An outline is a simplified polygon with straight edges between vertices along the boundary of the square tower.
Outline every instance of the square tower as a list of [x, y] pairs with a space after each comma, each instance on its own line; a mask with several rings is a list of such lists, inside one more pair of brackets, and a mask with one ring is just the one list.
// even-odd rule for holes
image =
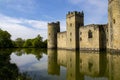
[[79, 28], [82, 26], [84, 26], [84, 13], [83, 12], [79, 12], [75, 11], [73, 12], [68, 12], [68, 14], [66, 16], [67, 32], [67, 49], [71, 49], [74, 50], [79, 49]]

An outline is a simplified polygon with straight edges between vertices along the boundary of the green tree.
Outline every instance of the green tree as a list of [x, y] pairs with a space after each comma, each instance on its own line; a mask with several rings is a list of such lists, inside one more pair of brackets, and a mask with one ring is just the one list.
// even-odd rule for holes
[[28, 48], [33, 47], [32, 43], [32, 39], [27, 39], [25, 42], [23, 47], [27, 47]]
[[38, 47], [42, 47], [42, 38], [39, 34], [37, 37], [33, 39], [33, 44], [32, 42], [33, 46], [33, 47], [37, 48]]
[[11, 35], [6, 31], [4, 31], [0, 29], [0, 47], [3, 48], [13, 47], [12, 40], [11, 39]]
[[19, 47], [19, 48], [23, 47], [23, 45], [25, 41], [21, 38], [17, 38], [15, 41], [15, 47]]
[[47, 39], [43, 41], [43, 48], [47, 48]]

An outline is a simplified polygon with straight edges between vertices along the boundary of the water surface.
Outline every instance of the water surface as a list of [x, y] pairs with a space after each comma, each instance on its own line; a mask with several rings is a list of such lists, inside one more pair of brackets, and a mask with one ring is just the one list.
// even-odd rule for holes
[[0, 80], [120, 80], [120, 56], [118, 53], [114, 53], [96, 52], [84, 52], [61, 50], [52, 50], [34, 49], [1, 49], [0, 52]]

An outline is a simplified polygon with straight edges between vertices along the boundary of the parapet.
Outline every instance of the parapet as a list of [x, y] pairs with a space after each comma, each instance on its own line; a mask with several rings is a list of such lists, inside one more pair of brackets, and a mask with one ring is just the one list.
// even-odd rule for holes
[[108, 0], [109, 5], [113, 0]]
[[81, 12], [74, 11], [72, 12], [67, 12], [69, 13], [65, 16], [69, 17], [76, 16], [84, 17], [84, 12], [83, 11]]
[[57, 22], [52, 22], [47, 24], [50, 25], [52, 26], [53, 25], [60, 25], [60, 22], [58, 20]]

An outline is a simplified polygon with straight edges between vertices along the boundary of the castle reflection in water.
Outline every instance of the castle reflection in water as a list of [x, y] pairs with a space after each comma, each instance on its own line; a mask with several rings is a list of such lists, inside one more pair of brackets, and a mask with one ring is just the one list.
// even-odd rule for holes
[[120, 80], [120, 54], [116, 53], [116, 54], [100, 52], [84, 52], [86, 51], [79, 52], [75, 51], [59, 50], [51, 50], [49, 49], [47, 53], [48, 53], [48, 73], [52, 75], [59, 75], [57, 76], [61, 75], [60, 72], [60, 66], [62, 66], [66, 68], [66, 80]]

